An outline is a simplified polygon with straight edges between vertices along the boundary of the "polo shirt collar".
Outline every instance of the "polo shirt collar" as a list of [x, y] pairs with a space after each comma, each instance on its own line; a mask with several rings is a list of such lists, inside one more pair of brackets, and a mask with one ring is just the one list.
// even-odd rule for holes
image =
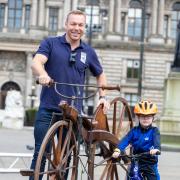
[[[66, 32], [64, 35], [60, 37], [60, 39], [61, 43], [68, 44], [69, 44], [67, 41], [65, 37], [66, 36]], [[80, 39], [80, 43], [79, 47], [76, 48], [80, 48], [84, 49], [85, 47], [85, 43], [81, 41], [83, 40]]]

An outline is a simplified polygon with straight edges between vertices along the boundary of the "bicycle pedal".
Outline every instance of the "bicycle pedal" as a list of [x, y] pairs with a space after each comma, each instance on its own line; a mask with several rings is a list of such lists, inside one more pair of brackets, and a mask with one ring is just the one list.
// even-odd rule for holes
[[103, 154], [101, 153], [97, 153], [93, 155], [97, 156], [103, 156]]
[[34, 170], [30, 170], [29, 169], [25, 170], [20, 170], [20, 174], [23, 176], [33, 176], [34, 174]]

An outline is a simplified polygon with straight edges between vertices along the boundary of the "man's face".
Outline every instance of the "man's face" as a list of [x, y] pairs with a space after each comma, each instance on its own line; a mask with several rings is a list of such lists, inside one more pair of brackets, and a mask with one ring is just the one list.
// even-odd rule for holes
[[83, 36], [85, 29], [85, 16], [81, 15], [72, 14], [70, 15], [69, 16], [65, 24], [66, 31], [67, 37], [70, 41], [79, 41], [82, 36]]

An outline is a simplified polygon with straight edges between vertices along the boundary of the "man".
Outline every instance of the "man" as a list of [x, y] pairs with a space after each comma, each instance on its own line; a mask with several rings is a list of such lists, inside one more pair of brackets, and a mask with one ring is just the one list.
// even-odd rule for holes
[[[36, 161], [41, 144], [44, 137], [48, 129], [52, 116], [52, 112], [60, 112], [58, 105], [62, 98], [55, 92], [53, 87], [48, 87], [49, 83], [52, 79], [55, 81], [60, 82], [78, 84], [84, 84], [85, 78], [85, 72], [87, 68], [88, 68], [96, 78], [98, 86], [106, 85], [106, 78], [96, 54], [94, 50], [88, 45], [81, 40], [85, 30], [86, 18], [85, 14], [79, 10], [75, 10], [70, 12], [67, 16], [65, 24], [65, 28], [66, 32], [63, 36], [47, 38], [41, 42], [40, 46], [35, 55], [32, 66], [33, 73], [38, 77], [40, 85], [43, 85], [41, 95], [40, 102], [40, 106], [37, 115], [35, 123], [34, 133], [35, 141], [35, 150], [34, 155], [31, 166], [31, 170], [35, 168]], [[104, 111], [106, 111], [108, 107], [108, 104], [105, 98], [105, 91], [101, 89], [99, 91], [99, 96], [100, 98], [98, 104], [104, 104]], [[62, 88], [60, 86], [60, 92], [69, 96], [75, 95], [75, 88], [67, 86]], [[82, 109], [82, 102], [78, 102], [78, 104], [74, 104], [80, 113]], [[83, 96], [83, 90], [84, 89], [80, 88], [80, 95]], [[31, 180], [34, 178], [30, 177]], [[42, 169], [44, 168], [42, 165]]]

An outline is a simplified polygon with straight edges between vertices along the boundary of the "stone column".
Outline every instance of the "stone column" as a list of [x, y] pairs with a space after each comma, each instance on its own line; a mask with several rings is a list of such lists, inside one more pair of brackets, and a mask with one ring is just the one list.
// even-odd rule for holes
[[25, 104], [26, 107], [30, 107], [30, 99], [29, 101], [28, 97], [31, 93], [32, 87], [32, 74], [31, 65], [33, 57], [32, 53], [28, 52], [27, 51], [26, 62], [26, 82], [25, 97], [26, 97]]
[[39, 9], [38, 13], [39, 12], [38, 20], [38, 24], [41, 28], [42, 27], [44, 26], [45, 18], [45, 1], [43, 0], [39, 0]]
[[153, 0], [152, 5], [152, 33], [153, 35], [157, 33], [156, 28], [157, 30], [157, 10], [158, 4], [157, 0]]
[[124, 32], [124, 40], [127, 41], [128, 41], [128, 12], [126, 12], [125, 15], [125, 19]]
[[164, 23], [164, 12], [165, 4], [164, 0], [160, 0], [159, 3], [159, 9], [158, 24], [158, 34], [162, 36], [163, 38], [163, 32], [164, 28], [163, 30], [164, 25], [163, 27]]
[[[149, 42], [153, 43], [160, 44], [164, 43], [163, 32], [164, 13], [164, 0], [153, 0], [152, 18], [152, 30], [151, 34], [152, 33], [149, 39]], [[158, 16], [159, 14], [159, 18]], [[161, 6], [163, 7], [160, 7]]]
[[7, 28], [8, 16], [8, 4], [5, 4], [5, 12], [4, 23], [4, 27], [2, 31], [5, 32], [7, 32]]
[[121, 0], [116, 0], [115, 13], [115, 24], [114, 22], [115, 26], [115, 32], [120, 33], [121, 31]]
[[36, 26], [37, 24], [37, 0], [32, 0], [32, 4], [31, 17], [31, 26]]
[[78, 0], [73, 0], [72, 3], [73, 3], [72, 6], [72, 10], [76, 10], [78, 5]]
[[62, 30], [64, 25], [63, 22], [63, 12], [62, 7], [59, 7], [58, 18], [58, 30]]
[[109, 21], [109, 29], [108, 27], [109, 32], [113, 32], [114, 30], [114, 8], [115, 4], [114, 6], [114, 0], [110, 0], [112, 1], [109, 1], [109, 19], [108, 17]]
[[47, 6], [45, 10], [46, 11], [46, 15], [45, 28], [48, 29], [49, 23], [49, 6]]
[[63, 15], [63, 26], [65, 23], [66, 17], [69, 12], [71, 9], [71, 0], [65, 0], [64, 3], [63, 9], [64, 7], [63, 12], [64, 12]]

